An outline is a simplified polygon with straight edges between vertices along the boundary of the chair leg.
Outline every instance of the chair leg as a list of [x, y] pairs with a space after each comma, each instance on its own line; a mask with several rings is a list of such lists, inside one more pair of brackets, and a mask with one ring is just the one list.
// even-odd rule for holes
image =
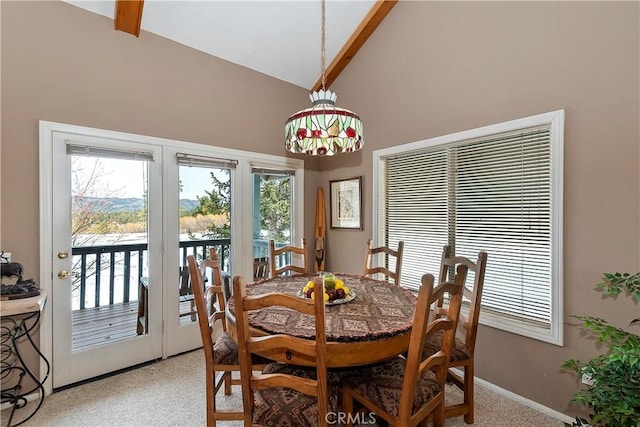
[[342, 410], [345, 415], [346, 413], [347, 419], [344, 427], [353, 427], [353, 418], [352, 420], [353, 412], [353, 398], [349, 392], [349, 391], [346, 387], [342, 389]]
[[215, 427], [216, 425], [215, 415], [216, 407], [215, 396], [216, 392], [215, 387], [215, 375], [212, 369], [207, 369], [206, 372], [206, 423], [207, 427]]
[[231, 395], [232, 391], [232, 373], [233, 372], [229, 371], [225, 373], [224, 382], [224, 390], [226, 396]]
[[445, 412], [444, 395], [442, 395], [442, 400], [438, 406], [436, 407], [434, 411], [433, 424], [434, 427], [444, 427], [445, 419]]
[[465, 423], [470, 424], [474, 424], [474, 377], [473, 360], [464, 369], [464, 403], [467, 412], [464, 416]]

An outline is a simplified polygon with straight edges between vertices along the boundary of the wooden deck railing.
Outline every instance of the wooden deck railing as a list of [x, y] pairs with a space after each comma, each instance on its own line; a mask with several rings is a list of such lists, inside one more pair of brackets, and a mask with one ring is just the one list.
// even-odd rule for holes
[[[72, 247], [73, 265], [72, 271], [74, 290], [79, 300], [79, 309], [124, 303], [137, 300], [141, 277], [145, 276], [143, 269], [147, 255], [148, 243], [130, 244]], [[195, 255], [199, 259], [206, 258], [210, 247], [215, 247], [218, 253], [222, 270], [231, 271], [231, 239], [210, 239], [206, 240], [179, 241], [181, 266], [187, 265], [186, 259], [188, 255]], [[263, 240], [254, 240], [254, 257], [268, 256], [268, 242]], [[108, 302], [102, 295], [102, 287], [105, 283], [109, 287]], [[93, 305], [87, 301], [87, 294], [93, 294]], [[276, 264], [287, 263], [287, 259], [277, 259]], [[122, 293], [122, 298], [116, 301], [114, 296]], [[104, 274], [108, 275], [108, 280], [103, 280]]]
[[[72, 248], [73, 262], [74, 291], [79, 294], [79, 309], [115, 304], [114, 296], [122, 290], [122, 300], [116, 302], [123, 303], [137, 300], [141, 277], [145, 275], [142, 267], [147, 255], [148, 243], [76, 247]], [[182, 264], [186, 265], [186, 257], [192, 254], [199, 258], [206, 257], [210, 247], [215, 247], [218, 252], [223, 270], [230, 267], [230, 239], [211, 239], [207, 240], [179, 241], [179, 245]], [[102, 299], [103, 273], [108, 275], [109, 296], [107, 302]], [[93, 304], [87, 305], [87, 293], [89, 289], [94, 292]]]

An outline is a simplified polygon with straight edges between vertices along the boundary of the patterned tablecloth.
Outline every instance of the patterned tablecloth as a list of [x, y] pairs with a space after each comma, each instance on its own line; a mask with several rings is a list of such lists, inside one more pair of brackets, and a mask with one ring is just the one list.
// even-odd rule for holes
[[[325, 306], [327, 341], [342, 342], [368, 341], [389, 337], [410, 331], [416, 299], [413, 293], [390, 283], [359, 276], [336, 273], [336, 277], [343, 280], [345, 284], [357, 296], [353, 300], [343, 304]], [[283, 307], [269, 307], [249, 314], [250, 325], [269, 333], [283, 333], [312, 339], [315, 334], [314, 322], [311, 317]], [[254, 295], [272, 292], [282, 292], [296, 295], [314, 276], [306, 275], [279, 276], [273, 279], [266, 279], [247, 285], [247, 295]], [[228, 307], [233, 311], [233, 304], [231, 300]]]

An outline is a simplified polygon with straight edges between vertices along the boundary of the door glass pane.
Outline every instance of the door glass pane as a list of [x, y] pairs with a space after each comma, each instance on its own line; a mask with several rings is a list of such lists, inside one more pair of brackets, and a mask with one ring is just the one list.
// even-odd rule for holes
[[216, 248], [222, 271], [231, 272], [231, 173], [230, 168], [187, 166], [182, 165], [179, 168], [179, 252], [179, 283], [177, 284], [178, 296], [180, 302], [179, 315], [181, 325], [196, 321], [195, 305], [188, 275], [186, 259], [188, 255], [195, 255], [198, 261], [209, 257], [209, 248]]
[[[253, 221], [253, 245], [254, 267], [254, 280], [263, 277], [267, 277], [269, 273], [265, 263], [268, 259], [269, 253], [269, 243], [271, 239], [275, 240], [276, 248], [291, 244], [292, 228], [292, 176], [285, 173], [279, 174], [275, 172], [254, 172], [253, 177], [254, 186]], [[276, 260], [277, 267], [286, 260]]]
[[72, 268], [71, 275], [72, 297], [72, 350], [77, 351], [126, 339], [148, 332], [145, 327], [146, 313], [143, 306], [138, 306], [141, 278], [147, 275], [148, 267], [147, 251], [148, 243], [147, 198], [148, 191], [147, 182], [148, 170], [146, 161], [70, 155], [71, 162]]

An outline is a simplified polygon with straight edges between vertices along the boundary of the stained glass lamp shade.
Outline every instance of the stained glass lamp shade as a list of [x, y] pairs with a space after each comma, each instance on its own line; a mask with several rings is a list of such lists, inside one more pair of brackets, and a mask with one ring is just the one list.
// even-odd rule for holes
[[285, 149], [293, 153], [323, 156], [329, 156], [346, 152], [352, 152], [360, 150], [364, 144], [363, 131], [363, 125], [358, 115], [348, 110], [335, 106], [336, 94], [328, 90], [320, 90], [309, 95], [313, 105], [309, 108], [295, 113], [285, 123]]

